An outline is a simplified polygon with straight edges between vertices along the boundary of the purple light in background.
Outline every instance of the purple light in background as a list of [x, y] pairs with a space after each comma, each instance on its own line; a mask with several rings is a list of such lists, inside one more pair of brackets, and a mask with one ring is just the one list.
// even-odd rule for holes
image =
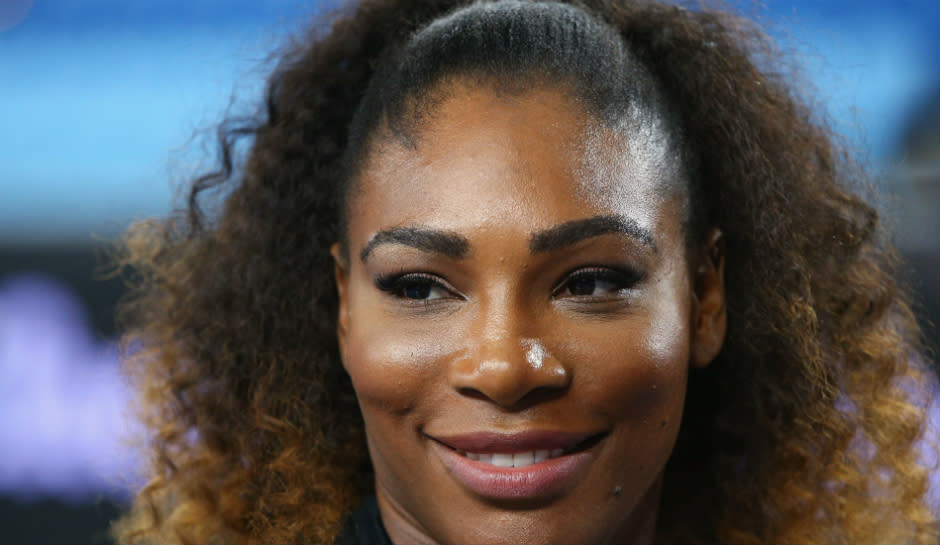
[[940, 521], [940, 383], [935, 382], [926, 386], [925, 390], [927, 418], [923, 437], [918, 444], [921, 452], [920, 460], [930, 472], [928, 495], [928, 502], [936, 518]]
[[24, 20], [29, 13], [33, 5], [33, 0], [3, 0], [0, 3], [0, 32], [9, 30], [16, 26]]
[[119, 377], [116, 346], [95, 341], [79, 301], [55, 280], [39, 275], [19, 275], [0, 284], [0, 414], [0, 491], [21, 496], [51, 495], [78, 500], [100, 495], [126, 496], [136, 470], [132, 450], [122, 443], [130, 434], [131, 419], [127, 418], [126, 403], [130, 394]]

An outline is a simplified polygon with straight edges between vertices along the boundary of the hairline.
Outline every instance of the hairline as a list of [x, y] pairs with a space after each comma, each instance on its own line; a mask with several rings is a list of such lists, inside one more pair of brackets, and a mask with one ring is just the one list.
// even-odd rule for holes
[[[340, 203], [342, 220], [338, 230], [339, 242], [345, 256], [349, 256], [348, 223], [350, 209], [361, 190], [362, 177], [373, 157], [388, 145], [396, 145], [405, 150], [415, 151], [421, 143], [421, 134], [434, 119], [436, 110], [457, 93], [475, 90], [491, 91], [498, 97], [520, 97], [542, 91], [556, 92], [584, 115], [589, 123], [584, 130], [591, 134], [597, 127], [609, 132], [626, 145], [633, 143], [636, 137], [627, 132], [631, 127], [622, 123], [617, 126], [605, 119], [599, 108], [589, 100], [585, 99], [570, 78], [554, 81], [534, 68], [512, 73], [495, 73], [479, 68], [471, 68], [445, 74], [428, 85], [426, 89], [417, 89], [406, 98], [409, 107], [401, 109], [398, 117], [403, 118], [414, 109], [419, 109], [424, 115], [410, 117], [411, 121], [405, 124], [395, 124], [386, 109], [377, 125], [367, 134], [360, 151], [354, 170], [349, 171]], [[689, 249], [697, 240], [694, 233], [690, 233], [691, 193], [686, 165], [679, 164], [676, 174], [659, 183], [658, 187], [666, 191], [665, 200], [680, 198], [682, 202], [680, 224]], [[637, 101], [636, 105], [665, 122], [657, 124], [671, 142], [672, 151], [684, 157], [689, 150], [682, 148], [689, 145], [681, 136], [681, 128], [656, 109]], [[417, 99], [431, 105], [423, 107], [412, 102]], [[655, 91], [665, 98], [665, 93], [657, 87]]]

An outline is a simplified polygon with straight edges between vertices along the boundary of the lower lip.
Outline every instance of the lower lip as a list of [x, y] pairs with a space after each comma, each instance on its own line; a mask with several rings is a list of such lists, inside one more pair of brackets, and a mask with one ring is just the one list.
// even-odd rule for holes
[[543, 499], [559, 495], [579, 480], [579, 476], [585, 471], [593, 456], [589, 451], [576, 452], [518, 468], [497, 467], [487, 463], [472, 460], [435, 441], [431, 441], [449, 472], [464, 486], [473, 492], [486, 498], [502, 500]]

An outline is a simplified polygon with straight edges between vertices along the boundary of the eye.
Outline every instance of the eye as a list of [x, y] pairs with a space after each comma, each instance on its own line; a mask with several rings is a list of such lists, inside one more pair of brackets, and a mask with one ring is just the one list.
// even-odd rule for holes
[[453, 297], [453, 291], [441, 280], [434, 276], [421, 273], [402, 274], [376, 277], [375, 284], [378, 289], [399, 298], [416, 301], [425, 301]]
[[602, 298], [614, 296], [618, 293], [631, 287], [642, 279], [642, 274], [634, 271], [627, 271], [609, 268], [603, 268], [598, 267], [577, 270], [569, 274], [564, 281], [552, 294], [556, 297], [563, 297]]

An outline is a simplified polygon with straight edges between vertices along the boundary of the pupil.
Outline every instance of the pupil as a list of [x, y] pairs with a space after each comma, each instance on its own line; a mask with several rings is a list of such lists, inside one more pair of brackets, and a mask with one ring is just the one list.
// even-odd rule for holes
[[429, 284], [426, 283], [422, 284], [412, 284], [405, 287], [404, 292], [405, 296], [412, 299], [425, 299], [429, 296], [431, 288]]
[[595, 289], [595, 279], [591, 277], [579, 277], [571, 280], [569, 284], [569, 290], [572, 295], [591, 295]]

